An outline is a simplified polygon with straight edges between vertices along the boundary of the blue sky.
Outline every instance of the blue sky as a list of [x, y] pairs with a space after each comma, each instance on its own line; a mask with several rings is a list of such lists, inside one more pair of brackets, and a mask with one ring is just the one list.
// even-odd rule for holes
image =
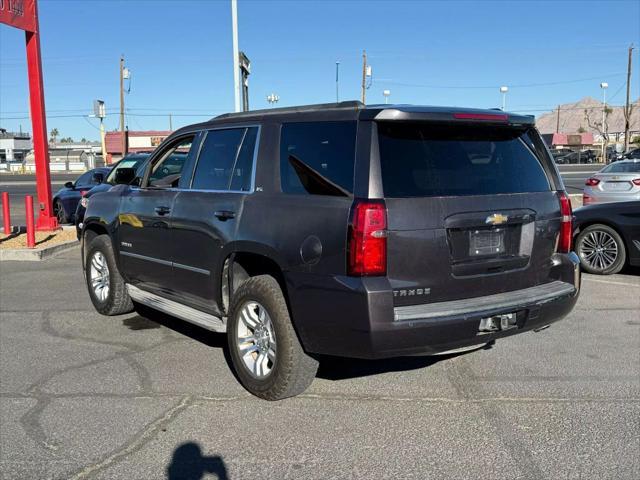
[[[608, 81], [611, 104], [623, 104], [627, 49], [630, 42], [640, 47], [640, 1], [474, 1], [261, 1], [239, 0], [239, 46], [251, 58], [250, 95], [251, 108], [267, 108], [266, 96], [273, 91], [280, 96], [280, 106], [335, 101], [335, 61], [340, 60], [340, 100], [359, 99], [362, 49], [366, 49], [373, 72], [373, 82], [367, 93], [367, 103], [384, 103], [383, 89], [391, 90], [391, 102], [497, 108], [501, 103], [499, 85], [508, 85], [507, 109], [539, 114], [557, 104], [575, 101], [586, 96], [601, 98], [600, 81]], [[57, 128], [62, 136], [98, 138], [97, 121], [88, 117], [94, 97], [104, 99], [108, 110], [107, 130], [118, 128], [118, 61], [122, 52], [132, 73], [131, 90], [126, 98], [129, 129], [167, 129], [169, 112], [173, 114], [173, 128], [202, 120], [233, 109], [230, 0], [149, 0], [39, 0], [48, 129]], [[23, 32], [0, 24], [0, 126], [12, 130], [31, 128], [28, 116], [28, 96]], [[631, 98], [640, 96], [640, 56], [635, 49]]]

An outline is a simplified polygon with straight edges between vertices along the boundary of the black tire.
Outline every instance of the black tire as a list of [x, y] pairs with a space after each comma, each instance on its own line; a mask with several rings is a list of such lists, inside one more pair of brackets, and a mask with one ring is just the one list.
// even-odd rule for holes
[[[576, 239], [575, 249], [580, 259], [582, 269], [586, 272], [593, 274], [606, 275], [614, 274], [620, 272], [626, 263], [626, 248], [623, 240], [616, 230], [604, 224], [595, 224], [589, 226], [580, 232]], [[593, 255], [589, 255], [593, 250], [593, 245], [599, 238], [610, 239], [615, 243], [616, 252], [614, 261], [599, 262]], [[608, 256], [612, 256], [611, 251]]]
[[[318, 362], [304, 352], [292, 324], [285, 299], [278, 282], [268, 274], [252, 277], [242, 284], [234, 293], [228, 318], [227, 333], [230, 356], [237, 376], [244, 388], [254, 395], [267, 400], [278, 400], [297, 395], [305, 391], [314, 379], [318, 368]], [[240, 354], [240, 347], [237, 340], [238, 330], [243, 309], [256, 301], [268, 314], [277, 347], [271, 370], [265, 377], [259, 378], [252, 374]]]
[[[99, 313], [110, 316], [128, 313], [134, 310], [132, 301], [127, 291], [125, 283], [117, 268], [112, 245], [108, 235], [99, 235], [90, 240], [87, 250], [85, 262], [85, 277], [89, 295], [94, 306]], [[108, 270], [105, 280], [108, 274], [108, 279], [104, 285], [108, 285], [108, 290], [104, 298], [99, 298], [99, 295], [92, 285], [92, 261], [99, 258], [106, 262]]]
[[59, 199], [55, 199], [53, 207], [54, 213], [56, 216], [59, 225], [68, 224], [69, 222], [69, 218], [65, 211], [61, 201]]

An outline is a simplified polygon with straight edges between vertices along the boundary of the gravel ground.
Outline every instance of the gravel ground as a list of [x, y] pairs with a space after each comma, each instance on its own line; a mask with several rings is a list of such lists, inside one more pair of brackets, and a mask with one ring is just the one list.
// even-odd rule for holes
[[[44, 232], [36, 231], [35, 234], [36, 248], [42, 248], [78, 239], [74, 228], [69, 229], [65, 228], [66, 229], [49, 232]], [[6, 235], [3, 232], [0, 236], [0, 249], [14, 249], [27, 248], [27, 237], [26, 233]]]
[[225, 338], [160, 314], [101, 317], [90, 306], [76, 249], [49, 260], [32, 264], [4, 262], [0, 265], [0, 479], [279, 479], [407, 478], [422, 479], [640, 479], [640, 278], [637, 271], [608, 277], [584, 276], [581, 297], [571, 316], [539, 333], [529, 333], [498, 341], [493, 348], [447, 358], [412, 357], [372, 362], [325, 358], [315, 381], [304, 395], [272, 404], [246, 394], [229, 370], [224, 349]]

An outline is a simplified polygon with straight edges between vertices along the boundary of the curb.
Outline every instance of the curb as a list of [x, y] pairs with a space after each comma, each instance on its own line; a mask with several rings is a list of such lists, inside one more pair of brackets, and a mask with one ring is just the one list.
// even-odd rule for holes
[[78, 240], [73, 240], [47, 247], [31, 249], [8, 249], [0, 250], [0, 261], [41, 261], [55, 256], [63, 252], [71, 249], [80, 244]]

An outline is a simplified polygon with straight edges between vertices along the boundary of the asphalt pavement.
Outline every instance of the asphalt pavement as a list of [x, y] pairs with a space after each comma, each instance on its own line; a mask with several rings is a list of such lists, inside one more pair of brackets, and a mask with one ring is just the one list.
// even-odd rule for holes
[[498, 341], [493, 348], [445, 358], [414, 357], [377, 361], [323, 359], [317, 378], [305, 395], [273, 403], [260, 400], [243, 391], [228, 367], [224, 335], [210, 333], [167, 316], [150, 312], [111, 317], [97, 315], [88, 300], [77, 249], [41, 263], [0, 262], [0, 479], [38, 479], [343, 479], [347, 478], [430, 479], [640, 479], [640, 277], [637, 270], [609, 277], [584, 276], [582, 293], [576, 308], [567, 318], [538, 333], [527, 333]]

